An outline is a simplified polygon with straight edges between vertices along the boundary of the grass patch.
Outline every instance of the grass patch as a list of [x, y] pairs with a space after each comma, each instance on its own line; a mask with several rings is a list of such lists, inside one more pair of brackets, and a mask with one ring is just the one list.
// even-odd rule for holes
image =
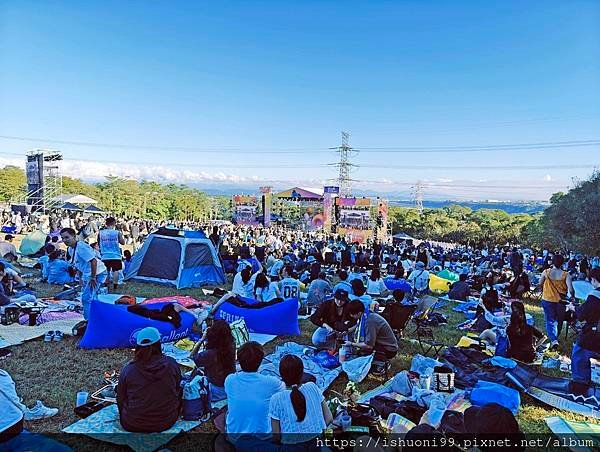
[[[16, 383], [18, 393], [29, 406], [40, 398], [48, 406], [60, 408], [59, 414], [49, 419], [25, 424], [30, 431], [54, 433], [78, 420], [73, 411], [77, 391], [85, 390], [91, 393], [101, 386], [103, 372], [107, 370], [120, 369], [132, 358], [133, 352], [129, 350], [82, 350], [77, 347], [78, 338], [65, 337], [62, 342], [44, 343], [42, 339], [34, 340], [12, 348], [12, 355], [0, 364], [11, 374]], [[550, 433], [543, 419], [549, 416], [559, 415], [571, 420], [587, 420], [583, 417], [551, 408], [523, 394], [522, 403], [517, 419], [523, 431], [527, 433]], [[144, 297], [161, 297], [176, 294], [189, 295], [198, 299], [207, 299], [201, 289], [176, 290], [169, 287], [128, 281], [119, 292]], [[438, 311], [448, 316], [449, 323], [433, 329], [436, 339], [450, 346], [456, 344], [464, 333], [455, 327], [464, 320], [463, 314], [452, 311], [453, 304], [449, 303]], [[400, 352], [392, 362], [391, 375], [410, 367], [413, 356], [421, 352], [418, 345], [410, 340], [416, 338], [410, 325], [400, 345]], [[267, 354], [272, 352], [277, 345], [290, 341], [309, 345], [315, 327], [308, 321], [300, 321], [301, 335], [279, 337], [265, 346]], [[543, 312], [538, 302], [525, 301], [526, 310], [534, 316], [537, 327], [544, 330]], [[357, 386], [362, 393], [384, 383], [383, 378], [370, 375]], [[59, 292], [59, 287], [38, 283], [32, 283], [39, 296], [49, 296]], [[330, 389], [341, 392], [348, 381], [344, 374], [333, 382]], [[572, 347], [572, 340], [563, 340], [560, 353], [569, 353]], [[168, 446], [175, 450], [189, 446], [177, 438]], [[562, 372], [543, 369], [546, 374], [565, 377]], [[214, 431], [211, 423], [200, 426], [200, 431]], [[103, 449], [106, 445], [98, 441], [98, 449]]]

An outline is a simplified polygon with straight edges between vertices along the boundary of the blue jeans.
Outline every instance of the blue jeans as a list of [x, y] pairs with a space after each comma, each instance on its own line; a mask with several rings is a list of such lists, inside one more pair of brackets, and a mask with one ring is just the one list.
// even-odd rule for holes
[[96, 284], [95, 288], [91, 288], [90, 281], [84, 281], [84, 288], [82, 292], [81, 298], [83, 307], [83, 311], [84, 319], [87, 320], [89, 319], [90, 306], [92, 301], [97, 300], [98, 291], [105, 282], [107, 278], [107, 272], [104, 272], [95, 276]]
[[335, 345], [336, 340], [335, 333], [329, 333], [327, 329], [323, 327], [319, 327], [314, 331], [312, 338], [312, 342], [314, 346], [321, 347], [330, 347]]
[[548, 337], [551, 342], [558, 341], [558, 337], [562, 328], [562, 324], [564, 320], [565, 310], [565, 306], [558, 302], [553, 302], [542, 300], [541, 304], [544, 312], [547, 333]]
[[210, 402], [216, 402], [227, 399], [227, 396], [225, 392], [224, 387], [220, 387], [212, 384], [213, 383], [209, 383], [210, 398]]
[[573, 381], [590, 384], [591, 382], [591, 368], [590, 359], [600, 359], [600, 353], [598, 353], [582, 347], [576, 342], [572, 351], [571, 363], [572, 377]]

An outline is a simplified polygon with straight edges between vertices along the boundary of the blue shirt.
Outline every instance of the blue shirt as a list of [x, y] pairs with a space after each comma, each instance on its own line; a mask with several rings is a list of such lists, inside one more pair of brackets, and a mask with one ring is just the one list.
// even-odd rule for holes
[[104, 229], [99, 232], [99, 241], [98, 239], [101, 255], [101, 260], [120, 260], [122, 259], [120, 246], [119, 241], [119, 231], [112, 229]]
[[48, 272], [47, 279], [49, 284], [60, 284], [60, 285], [72, 282], [73, 278], [69, 275], [68, 270], [69, 264], [67, 261], [60, 259], [56, 259], [48, 262]]

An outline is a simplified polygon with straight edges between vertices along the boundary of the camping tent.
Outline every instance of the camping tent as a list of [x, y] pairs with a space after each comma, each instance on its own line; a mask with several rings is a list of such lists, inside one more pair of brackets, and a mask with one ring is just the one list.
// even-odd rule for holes
[[133, 256], [131, 264], [125, 278], [171, 285], [179, 289], [212, 284], [222, 284], [226, 282], [223, 269], [217, 253], [211, 241], [201, 231], [188, 231], [166, 228], [162, 228], [148, 236], [140, 250]]

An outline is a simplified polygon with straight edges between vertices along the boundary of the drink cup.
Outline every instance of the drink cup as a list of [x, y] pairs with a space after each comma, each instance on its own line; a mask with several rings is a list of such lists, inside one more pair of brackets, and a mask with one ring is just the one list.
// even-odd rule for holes
[[87, 401], [89, 393], [85, 391], [81, 391], [77, 393], [76, 400], [76, 406], [78, 407], [85, 404]]

